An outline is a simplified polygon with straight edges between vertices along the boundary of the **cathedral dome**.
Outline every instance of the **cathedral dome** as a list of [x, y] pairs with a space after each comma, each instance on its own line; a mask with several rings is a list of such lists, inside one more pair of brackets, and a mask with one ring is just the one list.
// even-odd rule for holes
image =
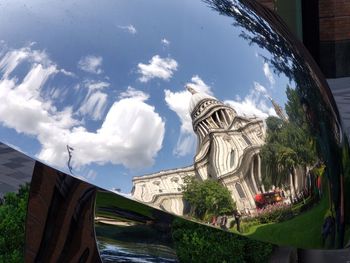
[[207, 94], [200, 92], [196, 93], [194, 93], [191, 98], [189, 105], [189, 112], [191, 115], [193, 111], [196, 107], [196, 106], [200, 104], [200, 102], [207, 99], [216, 100], [215, 98]]

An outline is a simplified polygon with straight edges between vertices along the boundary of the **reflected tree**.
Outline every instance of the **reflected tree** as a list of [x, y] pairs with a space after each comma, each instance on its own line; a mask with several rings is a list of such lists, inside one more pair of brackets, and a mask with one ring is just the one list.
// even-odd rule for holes
[[249, 45], [256, 45], [269, 52], [270, 57], [262, 56], [264, 60], [272, 66], [276, 74], [283, 74], [287, 76], [290, 81], [297, 83], [297, 90], [300, 97], [308, 97], [310, 101], [318, 103], [323, 99], [328, 106], [333, 106], [328, 109], [333, 116], [338, 119], [339, 115], [336, 109], [334, 100], [329, 89], [324, 89], [328, 86], [324, 79], [319, 77], [322, 74], [311, 57], [300, 42], [290, 32], [287, 26], [280, 17], [254, 0], [202, 0], [206, 3], [214, 10], [218, 12], [222, 15], [228, 16], [233, 18], [233, 26], [242, 28], [240, 37], [248, 41]]
[[211, 216], [231, 213], [235, 208], [235, 204], [233, 200], [230, 192], [227, 188], [217, 181], [212, 180], [200, 181], [196, 179], [188, 176], [185, 180], [185, 184], [183, 188], [183, 198], [190, 204], [191, 208], [190, 214], [202, 220], [208, 220]]
[[262, 147], [261, 151], [264, 181], [269, 185], [273, 184], [277, 186], [287, 185], [290, 181], [290, 186], [293, 197], [296, 195], [296, 189], [295, 185], [296, 175], [296, 169], [302, 167], [305, 175], [306, 175], [308, 169], [315, 165], [317, 159], [315, 149], [315, 140], [308, 130], [305, 117], [302, 112], [301, 105], [299, 101], [295, 90], [287, 86], [287, 95], [288, 101], [285, 107], [287, 114], [289, 117], [288, 121], [284, 121], [276, 117], [270, 117], [266, 119], [267, 131], [266, 144]]
[[17, 193], [10, 192], [5, 194], [4, 198], [0, 204], [0, 234], [1, 232], [0, 241], [0, 262], [6, 262], [8, 263], [23, 262], [24, 260], [25, 221], [27, 212], [27, 205], [29, 193], [29, 184], [27, 184], [22, 186]]
[[[251, 45], [256, 45], [268, 51], [270, 56], [263, 56], [263, 60], [272, 66], [274, 73], [278, 75], [283, 74], [288, 77], [290, 81], [296, 83], [295, 94], [295, 98], [302, 102], [303, 113], [306, 117], [306, 125], [309, 130], [301, 128], [303, 132], [311, 133], [314, 138], [313, 142], [317, 145], [317, 152], [324, 162], [326, 166], [326, 175], [330, 185], [330, 192], [332, 205], [335, 212], [338, 231], [338, 242], [337, 247], [343, 247], [344, 221], [344, 203], [349, 201], [344, 199], [344, 193], [343, 172], [349, 170], [350, 163], [341, 162], [341, 152], [346, 146], [346, 142], [340, 124], [340, 119], [334, 99], [320, 70], [310, 55], [299, 41], [294, 37], [280, 17], [254, 0], [202, 0], [214, 10], [218, 12], [222, 15], [228, 16], [233, 18], [233, 26], [243, 28], [240, 36], [247, 41]], [[298, 122], [299, 111], [294, 112], [290, 111], [290, 120]], [[290, 163], [292, 155], [295, 154], [291, 151], [284, 151], [285, 156], [284, 160]], [[276, 150], [276, 145], [274, 148], [269, 148]]]

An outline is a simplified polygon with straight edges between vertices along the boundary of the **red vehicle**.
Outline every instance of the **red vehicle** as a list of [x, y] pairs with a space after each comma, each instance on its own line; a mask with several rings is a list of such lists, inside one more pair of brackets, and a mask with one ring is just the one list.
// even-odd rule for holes
[[258, 208], [262, 208], [266, 206], [267, 205], [278, 203], [283, 201], [283, 198], [281, 192], [277, 191], [276, 192], [272, 192], [260, 193], [255, 196], [255, 203], [257, 207]]

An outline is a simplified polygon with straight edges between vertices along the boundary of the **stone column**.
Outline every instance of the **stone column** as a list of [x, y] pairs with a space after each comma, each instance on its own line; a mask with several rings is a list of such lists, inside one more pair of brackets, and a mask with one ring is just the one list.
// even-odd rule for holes
[[258, 190], [254, 174], [254, 157], [252, 157], [251, 167], [250, 170], [251, 170], [250, 172], [252, 183], [253, 183], [254, 193], [257, 193], [258, 191]]
[[256, 207], [253, 194], [252, 193], [249, 189], [245, 180], [244, 179], [242, 183], [241, 181], [241, 185], [245, 191], [246, 198], [249, 200], [250, 205], [250, 209], [254, 208]]
[[263, 184], [262, 182], [261, 167], [261, 159], [259, 154], [257, 155], [258, 165], [258, 172], [259, 184], [260, 182], [262, 192], [265, 193], [265, 189]]
[[295, 191], [296, 196], [299, 191], [299, 177], [298, 179], [299, 175], [299, 171], [297, 169], [293, 168], [294, 170], [295, 179], [294, 177]]

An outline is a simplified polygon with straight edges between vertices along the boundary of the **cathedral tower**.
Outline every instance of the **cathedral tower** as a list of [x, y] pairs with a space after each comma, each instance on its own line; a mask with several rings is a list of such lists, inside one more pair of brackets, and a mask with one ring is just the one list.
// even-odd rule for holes
[[182, 214], [184, 206], [181, 187], [184, 183], [184, 179], [189, 176], [195, 176], [200, 180], [217, 180], [228, 188], [239, 210], [255, 212], [255, 204], [254, 197], [259, 191], [264, 191], [261, 181], [261, 162], [259, 154], [261, 147], [264, 143], [265, 131], [264, 121], [254, 117], [250, 118], [238, 115], [232, 107], [221, 102], [214, 97], [187, 86], [188, 91], [192, 94], [189, 105], [189, 113], [191, 117], [193, 129], [198, 139], [198, 143], [192, 166], [162, 171], [152, 174], [133, 178], [134, 189], [132, 197], [147, 203], [177, 214]]
[[187, 89], [192, 95], [189, 106], [189, 112], [191, 116], [193, 129], [196, 134], [198, 138], [198, 142], [197, 153], [203, 142], [206, 137], [211, 133], [217, 131], [224, 131], [230, 128], [231, 125], [234, 118], [237, 114], [232, 108], [225, 105], [213, 97], [204, 93], [198, 92], [187, 85]]

